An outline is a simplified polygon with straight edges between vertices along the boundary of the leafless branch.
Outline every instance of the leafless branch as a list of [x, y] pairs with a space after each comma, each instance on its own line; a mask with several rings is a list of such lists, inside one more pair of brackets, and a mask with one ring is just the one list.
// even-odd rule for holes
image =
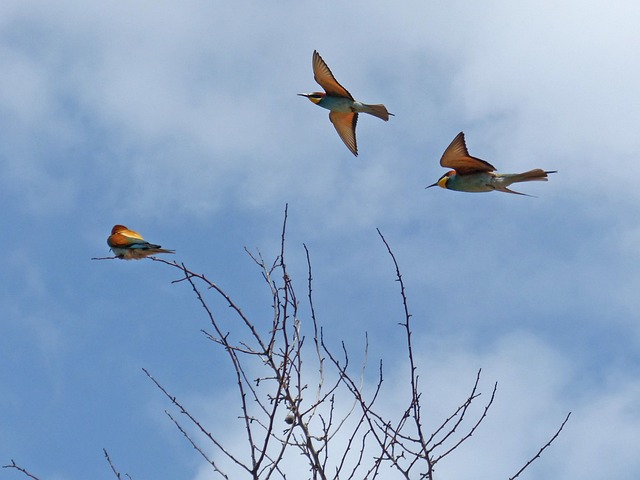
[[[307, 296], [310, 324], [305, 325], [295, 288], [286, 263], [288, 205], [284, 212], [279, 251], [274, 261], [267, 261], [259, 250], [244, 249], [258, 269], [271, 295], [271, 320], [267, 328], [249, 318], [222, 288], [202, 274], [193, 272], [185, 264], [154, 257], [150, 259], [180, 270], [180, 277], [171, 283], [188, 283], [209, 322], [211, 331], [201, 330], [207, 339], [224, 350], [237, 388], [239, 416], [245, 435], [246, 447], [241, 454], [234, 452], [209, 430], [145, 369], [145, 373], [177, 409], [187, 417], [192, 427], [214, 446], [215, 452], [247, 472], [253, 480], [268, 480], [273, 477], [288, 478], [284, 467], [290, 448], [308, 461], [310, 479], [321, 480], [343, 478], [373, 480], [382, 476], [383, 466], [391, 467], [405, 479], [433, 480], [433, 466], [470, 438], [487, 416], [497, 391], [497, 382], [483, 410], [475, 421], [468, 420], [471, 405], [479, 398], [480, 368], [468, 397], [431, 433], [427, 433], [423, 424], [422, 390], [414, 353], [412, 316], [400, 267], [392, 248], [378, 228], [377, 232], [393, 263], [403, 309], [400, 325], [404, 332], [409, 374], [407, 401], [392, 418], [380, 411], [376, 403], [383, 391], [383, 365], [380, 359], [377, 381], [365, 393], [365, 374], [369, 350], [369, 336], [366, 332], [362, 368], [354, 373], [345, 343], [341, 342], [339, 352], [328, 345], [317, 317], [313, 297], [313, 280], [310, 252], [304, 243], [308, 272]], [[167, 411], [167, 415], [190, 444], [223, 479], [231, 478], [220, 463]], [[211, 292], [218, 295], [237, 321], [229, 323], [227, 314], [218, 316], [217, 304], [210, 299]], [[555, 434], [511, 480], [516, 478], [560, 435], [569, 415]], [[308, 360], [318, 370], [310, 383]], [[341, 439], [340, 451], [332, 446], [336, 438]], [[347, 394], [350, 403], [345, 405], [343, 392]], [[115, 476], [121, 477], [108, 459]], [[308, 348], [313, 349], [310, 356], [304, 355]], [[309, 344], [305, 341], [305, 333], [309, 333]], [[95, 258], [95, 260], [111, 259], [116, 257]], [[288, 426], [281, 430], [282, 420]]]
[[170, 395], [168, 391], [144, 368], [142, 370], [147, 376], [166, 397], [179, 409], [182, 414], [186, 415], [189, 419], [197, 428], [202, 433], [226, 456], [237, 465], [250, 472], [252, 470], [233, 455], [204, 428], [201, 424], [174, 396]]
[[[436, 463], [443, 458], [452, 452], [458, 447], [465, 441], [470, 438], [482, 422], [486, 417], [489, 409], [493, 403], [497, 389], [497, 382], [495, 382], [493, 390], [489, 402], [485, 406], [484, 410], [482, 414], [467, 434], [463, 436], [460, 440], [449, 449], [433, 460], [432, 465]], [[451, 433], [456, 429], [458, 425], [457, 423]]]
[[24, 468], [17, 465], [15, 461], [12, 458], [11, 463], [12, 464], [5, 465], [1, 468], [13, 468], [21, 472], [26, 475], [26, 476], [35, 480], [39, 480], [39, 478], [32, 474]]
[[167, 411], [165, 411], [166, 414], [171, 420], [178, 429], [197, 452], [212, 466], [214, 470], [218, 473], [224, 478], [228, 480], [229, 477], [220, 469], [214, 461], [210, 459], [200, 446], [196, 443], [175, 418]]
[[539, 450], [515, 475], [508, 480], [514, 480], [528, 467], [537, 459], [541, 456], [542, 452], [550, 446], [555, 440], [559, 435], [570, 418], [571, 412], [569, 412], [562, 423], [558, 429], [548, 442], [542, 447]]
[[[119, 480], [123, 479], [122, 478], [121, 474], [118, 472], [109, 455], [106, 449], [103, 448], [103, 452], [110, 467], [112, 471], [117, 478]], [[130, 479], [132, 478], [129, 474], [125, 474], [126, 477]]]
[[467, 410], [474, 399], [478, 397], [480, 394], [476, 393], [480, 379], [482, 369], [479, 369], [476, 375], [476, 379], [471, 392], [465, 402], [457, 408], [455, 412], [444, 421], [431, 435], [427, 442], [428, 444], [431, 443], [438, 434], [443, 431], [446, 426], [455, 418], [457, 418], [457, 420], [453, 427], [448, 430], [441, 440], [433, 444], [431, 448], [434, 449], [443, 444], [457, 429], [460, 424], [463, 420]]

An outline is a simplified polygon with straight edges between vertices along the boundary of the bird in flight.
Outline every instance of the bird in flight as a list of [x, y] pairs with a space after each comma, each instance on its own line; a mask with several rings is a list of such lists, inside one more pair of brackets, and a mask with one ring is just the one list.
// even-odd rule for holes
[[112, 229], [111, 234], [106, 241], [116, 257], [124, 260], [141, 259], [154, 254], [163, 253], [176, 253], [172, 250], [162, 249], [160, 245], [152, 244], [144, 240], [140, 234], [122, 225], [115, 225]]
[[359, 112], [371, 114], [387, 122], [390, 115], [385, 106], [381, 104], [370, 105], [356, 101], [350, 93], [336, 80], [331, 71], [318, 52], [314, 49], [312, 63], [315, 80], [326, 92], [301, 93], [297, 95], [306, 97], [315, 104], [330, 110], [329, 118], [341, 139], [352, 153], [357, 157], [358, 151], [355, 132]]
[[447, 189], [468, 192], [487, 192], [495, 190], [508, 193], [529, 196], [529, 195], [511, 190], [507, 187], [514, 183], [532, 181], [548, 181], [548, 175], [557, 171], [546, 171], [539, 168], [516, 174], [498, 173], [493, 165], [485, 161], [470, 155], [466, 147], [464, 133], [460, 132], [446, 149], [440, 161], [441, 166], [453, 169], [444, 174], [437, 182], [424, 188], [437, 186]]

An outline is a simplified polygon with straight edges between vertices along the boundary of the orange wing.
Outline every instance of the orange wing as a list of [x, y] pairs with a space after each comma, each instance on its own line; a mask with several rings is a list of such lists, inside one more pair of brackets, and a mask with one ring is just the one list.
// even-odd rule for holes
[[143, 240], [132, 239], [122, 234], [118, 233], [112, 235], [108, 237], [107, 242], [110, 247], [121, 248], [128, 248], [134, 245], [143, 245], [147, 243]]
[[317, 51], [314, 50], [313, 55], [313, 65], [314, 79], [325, 91], [328, 95], [348, 98], [354, 100], [351, 94], [341, 85], [337, 81], [329, 68]]
[[140, 234], [122, 225], [115, 225], [112, 229], [112, 234], [108, 238], [107, 242], [110, 246], [124, 248], [137, 244], [145, 244], [147, 243]]
[[340, 137], [352, 153], [356, 156], [358, 155], [355, 131], [358, 117], [358, 114], [354, 112], [346, 113], [331, 111], [329, 117]]
[[483, 160], [470, 156], [465, 143], [464, 133], [460, 132], [446, 149], [440, 161], [441, 166], [454, 169], [458, 174], [462, 175], [480, 172], [492, 172], [496, 170], [494, 166]]

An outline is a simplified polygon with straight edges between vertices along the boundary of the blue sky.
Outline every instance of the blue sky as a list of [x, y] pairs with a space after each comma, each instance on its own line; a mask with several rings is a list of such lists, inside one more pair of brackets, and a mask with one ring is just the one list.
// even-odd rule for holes
[[[258, 271], [242, 248], [259, 249], [268, 260], [276, 257], [285, 204], [289, 203], [288, 264], [301, 295], [307, 283], [303, 242], [312, 254], [318, 315], [331, 337], [360, 349], [366, 330], [371, 343], [370, 358], [385, 360], [389, 389], [382, 404], [391, 412], [405, 401], [393, 395], [405, 385], [401, 302], [392, 264], [375, 229], [381, 230], [397, 256], [407, 288], [421, 372], [434, 418], [445, 416], [465, 397], [478, 368], [483, 367], [483, 393], [499, 382], [498, 398], [485, 424], [459, 453], [435, 472], [443, 478], [509, 478], [547, 439], [570, 410], [574, 414], [559, 439], [523, 478], [610, 478], [636, 480], [640, 474], [637, 440], [640, 433], [640, 275], [640, 192], [637, 188], [640, 112], [638, 2], [437, 2], [279, 2], [108, 2], [9, 0], [0, 4], [0, 195], [4, 222], [0, 336], [0, 464], [14, 460], [47, 479], [113, 478], [101, 452], [106, 447], [119, 469], [137, 478], [216, 478], [163, 415], [169, 405], [140, 370], [146, 367], [220, 432], [228, 427], [218, 413], [234, 401], [222, 357], [198, 332], [207, 322], [187, 286], [170, 284], [178, 273], [155, 262], [90, 261], [91, 257], [107, 255], [106, 236], [118, 222], [177, 252], [175, 258], [219, 284], [259, 321], [271, 305]], [[508, 173], [538, 168], [559, 171], [547, 182], [523, 184], [517, 189], [538, 198], [499, 194], [466, 194], [425, 188], [445, 172], [437, 163], [447, 144], [463, 129], [470, 152]], [[338, 138], [324, 111], [295, 94], [317, 90], [311, 70], [312, 50], [318, 49], [339, 81], [360, 101], [385, 104], [396, 116], [387, 123], [362, 115], [358, 127], [359, 158], [353, 157]], [[19, 472], [3, 470], [3, 478], [20, 478]]]

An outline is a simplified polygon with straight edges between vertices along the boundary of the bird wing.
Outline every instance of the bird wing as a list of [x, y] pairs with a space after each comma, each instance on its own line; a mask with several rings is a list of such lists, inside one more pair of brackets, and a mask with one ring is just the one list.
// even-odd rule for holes
[[329, 95], [334, 96], [345, 97], [354, 100], [351, 94], [341, 85], [337, 81], [329, 68], [317, 51], [314, 50], [312, 63], [313, 65], [314, 79], [325, 91]]
[[108, 242], [109, 246], [117, 248], [146, 248], [151, 245], [143, 239], [137, 232], [127, 230], [125, 231], [121, 231], [112, 235], [108, 237]]
[[355, 132], [358, 116], [357, 112], [344, 113], [332, 111], [329, 114], [329, 118], [336, 130], [342, 140], [352, 153], [356, 156], [358, 155], [357, 149], [356, 136]]
[[124, 236], [130, 239], [131, 239], [132, 242], [137, 243], [134, 241], [141, 241], [145, 242], [143, 238], [139, 233], [129, 229], [125, 229], [118, 232], [119, 233]]
[[460, 132], [446, 149], [440, 161], [441, 166], [454, 169], [458, 174], [462, 175], [480, 172], [491, 172], [497, 170], [494, 166], [483, 160], [470, 156], [466, 146], [463, 132]]

